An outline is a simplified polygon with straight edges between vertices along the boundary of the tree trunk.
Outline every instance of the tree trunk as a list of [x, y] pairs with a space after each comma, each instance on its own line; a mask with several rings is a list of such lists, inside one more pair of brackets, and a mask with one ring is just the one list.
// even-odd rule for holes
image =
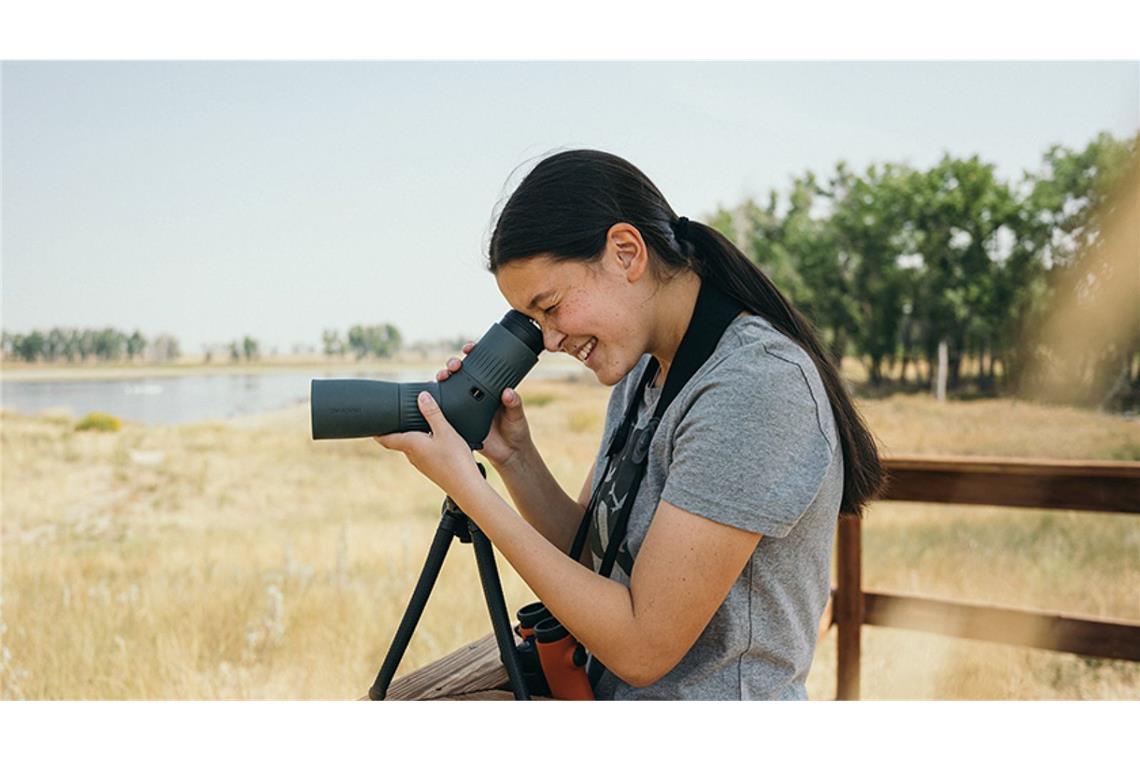
[[954, 351], [949, 354], [949, 360], [948, 369], [949, 373], [948, 380], [948, 388], [955, 391], [959, 388], [961, 380], [961, 373], [964, 356], [964, 349], [965, 341], [960, 338], [955, 341]]
[[936, 399], [940, 402], [945, 402], [947, 383], [948, 359], [948, 348], [946, 340], [944, 339], [938, 343], [938, 361], [937, 374], [934, 389]]
[[991, 340], [987, 337], [984, 342], [982, 350], [981, 369], [979, 379], [979, 388], [984, 392], [988, 392], [992, 391], [994, 385], [993, 378], [993, 361], [991, 344]]
[[841, 365], [845, 352], [847, 339], [843, 329], [836, 329], [834, 337], [829, 348], [832, 360], [838, 368]]
[[867, 367], [871, 386], [877, 388], [881, 386], [882, 377], [881, 364], [881, 357], [872, 355], [867, 363]]

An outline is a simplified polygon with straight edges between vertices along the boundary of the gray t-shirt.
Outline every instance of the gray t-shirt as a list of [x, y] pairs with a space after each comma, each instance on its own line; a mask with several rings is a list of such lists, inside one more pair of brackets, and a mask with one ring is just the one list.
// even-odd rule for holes
[[[669, 406], [651, 443], [646, 471], [630, 515], [625, 543], [610, 576], [628, 586], [630, 573], [660, 499], [719, 523], [763, 534], [753, 556], [702, 634], [674, 669], [650, 686], [635, 689], [607, 670], [594, 690], [598, 699], [806, 699], [805, 681], [815, 649], [818, 623], [830, 593], [830, 561], [843, 484], [842, 452], [828, 398], [813, 362], [802, 349], [757, 315], [736, 316], [711, 354]], [[588, 541], [596, 570], [600, 566], [610, 525], [619, 511], [627, 490], [611, 474], [600, 497]], [[593, 484], [596, 490], [605, 470], [605, 451], [650, 357], [646, 355], [611, 393]], [[662, 389], [649, 386], [642, 399], [637, 428], [646, 425]]]

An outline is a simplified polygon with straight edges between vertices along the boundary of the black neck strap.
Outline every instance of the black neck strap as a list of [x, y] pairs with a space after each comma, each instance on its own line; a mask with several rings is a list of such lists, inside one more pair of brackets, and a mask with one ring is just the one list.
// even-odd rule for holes
[[739, 312], [745, 310], [741, 305], [707, 280], [703, 280], [689, 326], [679, 346], [672, 365], [666, 379], [663, 391], [652, 416], [659, 420], [669, 405], [696, 372], [712, 354], [728, 326]]
[[[630, 511], [645, 468], [649, 446], [662, 417], [669, 405], [696, 372], [710, 357], [727, 327], [744, 307], [707, 280], [703, 280], [689, 325], [679, 345], [659, 399], [647, 428], [643, 430], [632, 455], [632, 461], [639, 469], [607, 544], [606, 554], [599, 572], [608, 577], [616, 558], [617, 549], [624, 537]], [[622, 450], [637, 418], [637, 411], [644, 391], [656, 374], [659, 364], [656, 358], [651, 357], [633, 393], [622, 422], [612, 437], [606, 452], [606, 465], [598, 486], [604, 483], [614, 456]], [[580, 558], [601, 490], [600, 486], [594, 490], [569, 555], [576, 559]]]

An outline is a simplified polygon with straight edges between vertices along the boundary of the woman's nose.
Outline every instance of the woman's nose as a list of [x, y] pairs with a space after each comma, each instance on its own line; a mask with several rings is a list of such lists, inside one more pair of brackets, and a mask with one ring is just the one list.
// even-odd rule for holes
[[544, 346], [547, 351], [554, 352], [558, 352], [562, 350], [562, 346], [566, 338], [565, 334], [549, 329], [544, 329], [543, 334]]

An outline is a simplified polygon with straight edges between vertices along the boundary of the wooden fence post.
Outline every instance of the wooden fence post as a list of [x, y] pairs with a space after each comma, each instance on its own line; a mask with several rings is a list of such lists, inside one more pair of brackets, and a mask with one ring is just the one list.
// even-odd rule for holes
[[837, 686], [836, 699], [841, 700], [858, 700], [860, 696], [860, 671], [861, 627], [864, 616], [864, 604], [861, 580], [861, 521], [860, 517], [844, 515], [839, 519], [837, 552], [838, 570], [836, 602], [837, 642]]

